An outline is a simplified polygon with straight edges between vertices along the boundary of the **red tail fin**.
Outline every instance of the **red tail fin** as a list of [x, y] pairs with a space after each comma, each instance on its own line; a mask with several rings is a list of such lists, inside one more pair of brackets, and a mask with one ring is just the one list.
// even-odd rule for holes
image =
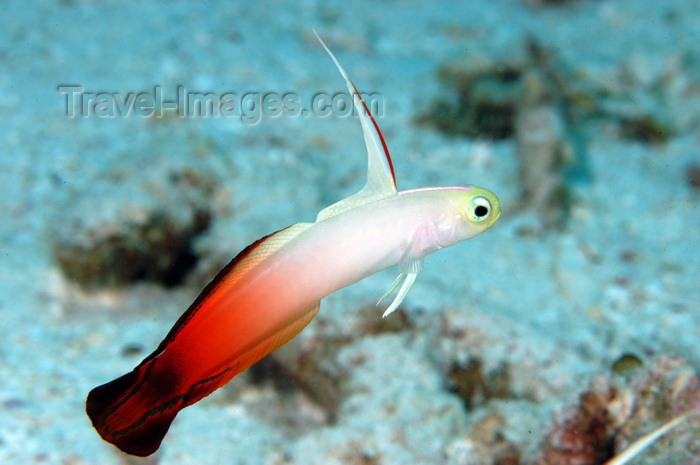
[[140, 365], [133, 371], [113, 381], [94, 389], [89, 393], [86, 404], [86, 411], [98, 433], [107, 441], [113, 444], [126, 453], [139, 456], [147, 456], [156, 451], [176, 415], [184, 405], [186, 395], [176, 392], [178, 384], [172, 373], [158, 368], [154, 360]]
[[[210, 298], [218, 292], [226, 294], [248, 270], [260, 263], [263, 259], [311, 225], [307, 223], [300, 223], [260, 239], [245, 249], [224, 268], [180, 318], [156, 350], [131, 372], [111, 382], [93, 389], [87, 397], [86, 410], [94, 427], [103, 438], [125, 452], [136, 456], [146, 456], [156, 451], [178, 412], [183, 408], [196, 402], [225, 384], [240, 372], [299, 333], [311, 320], [319, 309], [320, 301], [290, 314], [273, 317], [274, 312], [268, 312], [269, 321], [261, 321], [259, 332], [249, 327], [239, 343], [207, 344], [208, 331], [218, 333], [218, 326], [237, 319], [230, 316], [222, 319], [221, 301]], [[200, 325], [196, 331], [183, 331], [194, 322], [201, 322], [203, 314], [208, 322]], [[249, 312], [254, 309], [243, 307], [230, 309], [226, 303], [226, 312]], [[216, 337], [236, 338], [235, 325], [228, 325], [232, 327], [229, 334]], [[195, 353], [198, 357], [178, 357], [185, 351]], [[272, 237], [277, 238], [273, 244], [265, 242]], [[206, 318], [213, 314], [216, 318]]]

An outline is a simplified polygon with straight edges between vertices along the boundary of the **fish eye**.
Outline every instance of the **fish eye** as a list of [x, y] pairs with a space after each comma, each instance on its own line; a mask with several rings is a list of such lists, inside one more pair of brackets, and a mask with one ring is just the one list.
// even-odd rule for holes
[[491, 203], [484, 197], [480, 196], [476, 197], [470, 201], [467, 211], [469, 217], [472, 221], [479, 222], [483, 221], [490, 216], [491, 208]]

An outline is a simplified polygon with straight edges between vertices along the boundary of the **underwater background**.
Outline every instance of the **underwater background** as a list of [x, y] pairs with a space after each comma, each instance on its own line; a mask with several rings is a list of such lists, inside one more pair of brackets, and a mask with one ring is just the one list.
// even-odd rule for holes
[[[693, 0], [559, 0], [208, 2], [5, 0], [0, 5], [0, 213], [0, 462], [11, 464], [433, 465], [600, 464], [664, 422], [700, 406], [700, 315], [700, 2]], [[395, 278], [396, 269], [388, 269], [323, 299], [319, 314], [299, 336], [218, 391], [179, 414], [158, 452], [145, 460], [127, 456], [98, 437], [84, 411], [85, 396], [94, 387], [128, 372], [152, 351], [215, 273], [250, 242], [295, 222], [314, 220], [319, 210], [359, 190], [366, 181], [366, 153], [359, 120], [336, 106], [330, 112], [310, 111], [317, 95], [345, 92], [343, 79], [312, 33], [317, 30], [361, 91], [377, 97], [377, 120], [392, 155], [399, 190], [430, 186], [476, 184], [497, 193], [504, 211], [499, 221], [482, 235], [431, 255], [400, 310], [383, 321], [375, 303]], [[694, 415], [630, 463], [643, 464], [700, 464], [700, 423]], [[191, 114], [182, 108], [156, 109], [157, 95], [171, 103], [184, 91], [233, 98], [228, 114]], [[263, 106], [267, 94], [298, 96], [299, 112], [287, 115]]]

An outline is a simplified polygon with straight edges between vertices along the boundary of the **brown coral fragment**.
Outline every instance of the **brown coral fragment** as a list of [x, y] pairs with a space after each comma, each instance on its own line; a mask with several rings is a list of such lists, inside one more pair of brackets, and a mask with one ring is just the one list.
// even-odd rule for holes
[[573, 160], [572, 150], [565, 137], [565, 124], [561, 115], [552, 101], [541, 73], [530, 70], [523, 79], [523, 97], [519, 104], [515, 122], [515, 136], [519, 166], [519, 178], [522, 186], [521, 203], [523, 207], [535, 211], [545, 227], [559, 227], [564, 225], [569, 210], [571, 197], [563, 175], [564, 167]]
[[116, 230], [104, 224], [89, 226], [86, 235], [89, 240], [77, 242], [61, 242], [56, 244], [53, 251], [58, 265], [67, 277], [85, 288], [92, 288], [108, 286], [120, 286], [141, 280], [159, 282], [166, 286], [178, 285], [196, 262], [197, 258], [192, 249], [192, 238], [204, 231], [208, 225], [210, 218], [206, 212], [196, 212], [190, 224], [179, 224], [163, 210], [153, 210], [146, 213], [143, 218], [125, 223]]
[[419, 123], [427, 123], [446, 133], [453, 135], [465, 135], [497, 140], [508, 138], [513, 135], [516, 105], [520, 92], [520, 76], [522, 72], [522, 66], [516, 62], [501, 61], [488, 64], [457, 61], [443, 65], [438, 71], [439, 79], [454, 92], [452, 98], [438, 98], [427, 111], [417, 117]]
[[[700, 387], [696, 373], [678, 357], [660, 357], [641, 377], [634, 389], [635, 407], [628, 421], [624, 423], [615, 436], [615, 450], [619, 453], [626, 449], [632, 442], [679, 415], [696, 410], [700, 408]], [[672, 440], [666, 441], [658, 441], [647, 449], [635, 463], [643, 464], [662, 463], [699, 463], [691, 461], [700, 455], [700, 417], [694, 415], [668, 433]]]
[[627, 450], [635, 441], [674, 419], [684, 416], [684, 421], [668, 433], [674, 440], [657, 441], [643, 451], [635, 461], [636, 464], [685, 463], [692, 464], [699, 463], [695, 459], [700, 453], [699, 415], [686, 415], [700, 409], [700, 389], [696, 373], [680, 359], [675, 357], [661, 357], [647, 369], [640, 373], [630, 388], [616, 387], [612, 380], [595, 379], [591, 388], [582, 394], [573, 410], [564, 420], [556, 422], [547, 436], [534, 462], [535, 465], [600, 465]]
[[208, 228], [213, 216], [207, 201], [215, 185], [210, 179], [189, 169], [185, 169], [180, 172], [171, 173], [168, 184], [159, 188], [158, 195], [140, 193], [138, 199], [124, 200], [123, 204], [111, 199], [100, 201], [91, 198], [87, 208], [75, 208], [67, 218], [62, 217], [52, 233], [52, 254], [58, 266], [66, 277], [84, 289], [91, 290], [106, 287], [120, 287], [139, 281], [156, 282], [168, 287], [178, 285], [197, 262], [198, 257], [194, 249], [194, 239]]
[[333, 422], [337, 408], [337, 382], [321, 369], [311, 370], [306, 363], [297, 359], [298, 365], [294, 365], [274, 352], [253, 365], [247, 372], [248, 378], [253, 385], [263, 393], [252, 397], [253, 401], [248, 400], [247, 409], [278, 427], [284, 427], [289, 434], [297, 436], [321, 426]]
[[580, 395], [578, 402], [573, 411], [562, 421], [558, 421], [545, 439], [543, 447], [533, 463], [537, 465], [599, 465], [613, 456], [614, 438], [615, 429], [621, 422], [620, 414], [624, 411], [613, 407], [619, 405], [620, 399], [624, 394], [604, 380], [596, 380], [592, 388]]
[[475, 441], [487, 447], [493, 457], [492, 461], [493, 465], [520, 465], [520, 454], [516, 446], [507, 440], [502, 433], [505, 424], [505, 420], [498, 414], [493, 413], [486, 416], [472, 426], [472, 436]]
[[669, 123], [665, 123], [659, 118], [654, 115], [648, 114], [643, 114], [620, 118], [620, 134], [623, 138], [640, 141], [646, 143], [654, 143], [656, 144], [666, 142], [673, 135], [673, 131]]
[[465, 365], [454, 364], [448, 374], [448, 379], [452, 385], [452, 389], [463, 401], [467, 409], [470, 410], [489, 399], [496, 398], [505, 398], [512, 397], [509, 392], [510, 380], [510, 375], [506, 364], [503, 365], [497, 369], [485, 374], [481, 360], [472, 357]]
[[323, 423], [334, 423], [341, 400], [341, 382], [343, 378], [343, 373], [339, 372], [334, 364], [324, 363], [344, 345], [350, 341], [343, 338], [327, 337], [324, 332], [319, 326], [323, 326], [323, 320], [319, 320], [307, 333], [307, 339], [295, 339], [267, 356], [252, 367], [250, 371], [253, 376], [253, 383], [260, 384], [271, 381], [276, 392], [282, 395], [290, 393], [301, 393], [322, 410], [324, 418]]

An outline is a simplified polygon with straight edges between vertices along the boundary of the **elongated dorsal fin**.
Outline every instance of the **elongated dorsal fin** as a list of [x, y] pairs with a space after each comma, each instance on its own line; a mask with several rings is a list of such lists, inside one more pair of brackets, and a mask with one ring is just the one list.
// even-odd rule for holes
[[358, 206], [397, 194], [395, 177], [390, 156], [383, 137], [364, 100], [351, 80], [336, 58], [319, 36], [314, 29], [315, 35], [335, 64], [346, 82], [348, 90], [353, 97], [353, 103], [358, 112], [368, 153], [368, 165], [367, 184], [357, 193], [326, 208], [319, 213], [316, 221], [321, 221]]

